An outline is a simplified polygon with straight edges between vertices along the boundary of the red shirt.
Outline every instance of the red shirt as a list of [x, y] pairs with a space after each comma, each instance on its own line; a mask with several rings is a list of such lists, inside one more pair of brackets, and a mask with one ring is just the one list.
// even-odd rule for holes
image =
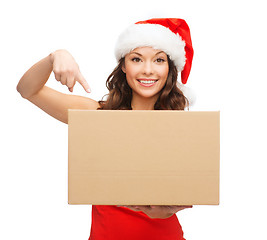
[[123, 207], [119, 207], [112, 205], [92, 205], [92, 218], [91, 231], [90, 236], [88, 240], [156, 240], [185, 240], [183, 237], [183, 232], [180, 224], [177, 218], [176, 214], [174, 214], [170, 217], [165, 219], [153, 219], [149, 217], [144, 213], [140, 211], [137, 212], [127, 208]]

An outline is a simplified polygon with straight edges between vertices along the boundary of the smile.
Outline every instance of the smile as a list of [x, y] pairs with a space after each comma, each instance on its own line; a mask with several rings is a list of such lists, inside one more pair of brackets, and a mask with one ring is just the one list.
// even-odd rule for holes
[[137, 80], [140, 84], [141, 85], [146, 87], [150, 87], [154, 85], [155, 85], [155, 83], [159, 80], [147, 79], [137, 79]]

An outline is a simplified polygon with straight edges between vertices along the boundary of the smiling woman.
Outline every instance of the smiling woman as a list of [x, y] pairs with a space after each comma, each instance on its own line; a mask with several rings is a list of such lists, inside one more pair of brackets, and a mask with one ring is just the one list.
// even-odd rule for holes
[[[177, 84], [178, 71], [181, 72], [182, 85], [186, 83], [190, 72], [193, 55], [193, 51], [189, 28], [183, 19], [152, 19], [144, 22], [139, 22], [125, 30], [119, 38], [116, 47], [115, 52], [118, 62], [117, 66], [108, 78], [106, 84], [109, 91], [108, 97], [106, 101], [97, 101], [100, 105], [99, 110], [114, 110], [118, 109], [139, 110], [184, 110], [189, 104], [187, 99]], [[90, 240], [95, 240], [98, 232], [106, 233], [108, 232], [95, 222], [106, 222], [107, 220], [105, 212], [109, 212], [113, 216], [109, 228], [113, 237], [109, 239], [154, 239], [183, 240], [183, 232], [175, 213], [193, 206], [122, 206], [117, 209], [112, 206], [93, 206], [92, 211], [92, 224]], [[102, 235], [103, 239], [108, 239], [108, 235]], [[121, 227], [128, 230], [122, 231]]]
[[[69, 52], [65, 50], [57, 50], [35, 64], [24, 74], [17, 85], [17, 89], [23, 97], [30, 101], [50, 115], [64, 123], [68, 123], [68, 109], [109, 110], [184, 110], [189, 104], [184, 94], [178, 86], [177, 81], [178, 72], [181, 72], [182, 85], [186, 83], [190, 72], [193, 55], [193, 51], [189, 28], [183, 19], [153, 19], [136, 23], [125, 30], [119, 38], [114, 51], [118, 62], [117, 66], [107, 79], [106, 84], [109, 91], [107, 101], [102, 100], [98, 101], [86, 97], [64, 94], [50, 88], [45, 85], [52, 71], [54, 72], [56, 80], [67, 87], [71, 93], [77, 81], [82, 85], [85, 91], [90, 92], [90, 87], [82, 75], [76, 62]], [[175, 213], [191, 206], [127, 206], [123, 207], [99, 205], [92, 205], [92, 220], [90, 240], [137, 240], [145, 240], [149, 239], [158, 240], [184, 240], [182, 229]]]

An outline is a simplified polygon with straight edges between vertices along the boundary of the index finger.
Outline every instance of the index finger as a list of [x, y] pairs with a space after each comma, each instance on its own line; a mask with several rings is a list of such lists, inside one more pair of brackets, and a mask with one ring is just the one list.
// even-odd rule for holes
[[90, 93], [91, 91], [90, 87], [89, 86], [89, 85], [85, 79], [82, 75], [80, 72], [77, 80], [83, 87], [86, 92]]

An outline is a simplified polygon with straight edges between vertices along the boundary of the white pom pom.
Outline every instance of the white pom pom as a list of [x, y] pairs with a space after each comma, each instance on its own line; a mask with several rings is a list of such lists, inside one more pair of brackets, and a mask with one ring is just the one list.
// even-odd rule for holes
[[177, 81], [177, 85], [179, 89], [183, 92], [184, 96], [188, 99], [189, 103], [189, 106], [191, 106], [195, 104], [196, 100], [196, 95], [192, 89], [188, 87], [185, 86], [185, 85], [178, 82]]

